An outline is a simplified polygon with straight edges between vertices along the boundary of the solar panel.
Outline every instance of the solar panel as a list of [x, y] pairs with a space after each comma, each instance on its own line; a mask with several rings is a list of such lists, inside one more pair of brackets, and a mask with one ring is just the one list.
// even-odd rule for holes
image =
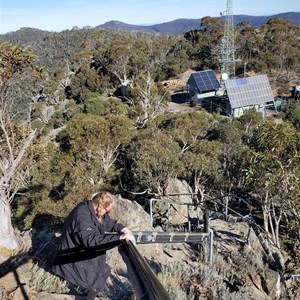
[[188, 84], [193, 85], [197, 84], [196, 85], [200, 93], [202, 93], [219, 89], [220, 85], [219, 81], [217, 79], [215, 74], [213, 70], [205, 70], [207, 71], [202, 71], [194, 73], [192, 73], [188, 81]]
[[225, 86], [232, 109], [240, 107], [251, 106], [261, 104], [268, 102], [274, 101], [274, 97], [269, 83], [267, 75], [259, 75], [245, 78], [235, 79], [229, 79], [225, 81]]

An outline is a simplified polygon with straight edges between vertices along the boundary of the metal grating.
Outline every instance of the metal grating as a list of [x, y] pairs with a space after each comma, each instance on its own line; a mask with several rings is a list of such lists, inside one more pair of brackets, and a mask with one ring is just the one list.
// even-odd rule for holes
[[186, 233], [180, 232], [161, 232], [141, 231], [134, 231], [132, 232], [136, 239], [136, 243], [138, 244], [161, 243], [180, 243], [184, 242], [193, 243], [199, 243], [197, 244], [205, 243], [209, 238], [209, 233], [203, 233], [197, 232], [199, 233], [184, 232]]
[[219, 81], [217, 79], [215, 74], [213, 70], [205, 70], [207, 71], [202, 71], [194, 73], [192, 73], [188, 81], [188, 84], [192, 85], [196, 85], [200, 93], [202, 93], [219, 89], [220, 85]]
[[257, 76], [250, 77], [237, 79], [229, 79], [225, 81], [225, 86], [232, 109], [236, 108], [257, 105], [263, 104], [274, 101], [274, 99], [267, 75], [261, 75]]

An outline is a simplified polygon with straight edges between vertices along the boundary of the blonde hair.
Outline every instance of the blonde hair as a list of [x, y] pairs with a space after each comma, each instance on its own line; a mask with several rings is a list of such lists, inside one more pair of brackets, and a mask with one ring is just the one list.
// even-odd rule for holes
[[99, 191], [101, 192], [94, 193], [91, 198], [91, 200], [96, 210], [96, 214], [100, 223], [101, 223], [101, 216], [98, 210], [105, 209], [110, 205], [114, 206], [116, 202], [115, 199], [115, 197], [113, 195], [106, 191]]

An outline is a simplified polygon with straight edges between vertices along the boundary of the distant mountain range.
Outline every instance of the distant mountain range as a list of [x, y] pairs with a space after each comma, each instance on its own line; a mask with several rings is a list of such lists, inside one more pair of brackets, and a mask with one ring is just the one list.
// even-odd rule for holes
[[[147, 26], [127, 24], [119, 21], [110, 21], [95, 27], [96, 28], [130, 31], [139, 31], [151, 33], [164, 34], [182, 34], [194, 29], [200, 29], [201, 18], [197, 19], [189, 19], [181, 18], [173, 21]], [[25, 44], [37, 39], [45, 37], [54, 33], [51, 31], [46, 31], [38, 29], [26, 27], [24, 27], [19, 30], [0, 35], [0, 41], [21, 42]], [[266, 23], [273, 18], [279, 18], [288, 20], [295, 25], [300, 25], [300, 12], [289, 12], [268, 16], [260, 16], [238, 15], [234, 15], [234, 23], [235, 25], [243, 21], [250, 21], [250, 25], [259, 27]]]
[[[129, 31], [140, 31], [152, 33], [169, 34], [181, 34], [189, 31], [195, 29], [200, 29], [200, 25], [201, 19], [186, 19], [182, 18], [176, 20], [159, 24], [146, 26], [138, 25], [134, 25], [128, 24], [118, 21], [110, 21], [95, 27], [98, 28], [109, 29]], [[259, 27], [267, 23], [270, 19], [275, 18], [279, 18], [289, 20], [292, 24], [296, 25], [300, 25], [300, 12], [289, 12], [268, 16], [260, 16], [238, 15], [234, 15], [233, 17], [235, 25], [243, 21], [250, 21], [250, 25], [254, 26]]]

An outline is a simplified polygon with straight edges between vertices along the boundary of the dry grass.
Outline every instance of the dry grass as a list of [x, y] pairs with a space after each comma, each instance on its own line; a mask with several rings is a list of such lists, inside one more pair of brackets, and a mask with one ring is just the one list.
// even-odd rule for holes
[[36, 262], [36, 265], [35, 263], [30, 271], [31, 275], [30, 278], [30, 287], [34, 290], [38, 292], [42, 292], [53, 293], [61, 294], [68, 293], [70, 290], [66, 281], [62, 280], [56, 276], [48, 272], [45, 269], [41, 268]]

